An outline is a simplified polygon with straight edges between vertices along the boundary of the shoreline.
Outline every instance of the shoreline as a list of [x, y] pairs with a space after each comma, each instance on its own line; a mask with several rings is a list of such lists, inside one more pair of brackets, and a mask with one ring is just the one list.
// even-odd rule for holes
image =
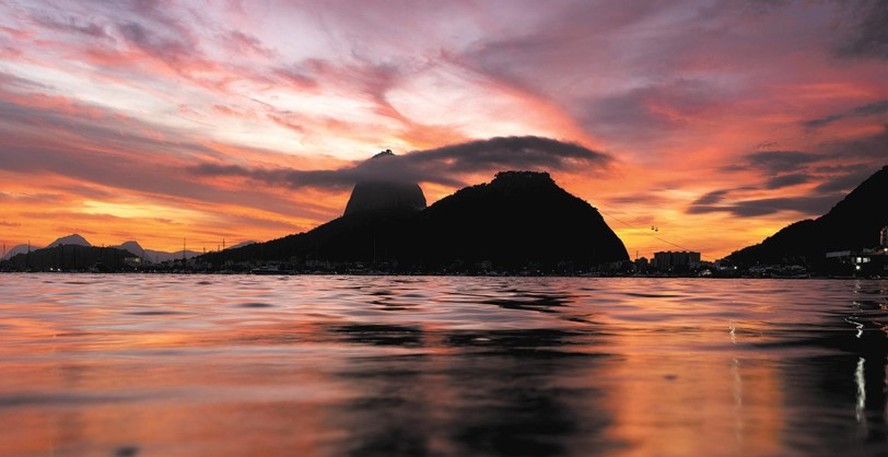
[[0, 271], [0, 275], [108, 275], [172, 275], [181, 276], [185, 275], [224, 276], [273, 276], [277, 277], [292, 276], [345, 276], [366, 277], [372, 276], [383, 277], [436, 277], [497, 278], [616, 278], [659, 279], [701, 279], [705, 280], [719, 279], [800, 280], [848, 280], [852, 279], [881, 280], [888, 279], [886, 276], [809, 275], [802, 276], [766, 276], [736, 275], [660, 274], [656, 275], [642, 274], [612, 274], [592, 273], [570, 274], [521, 273], [503, 272], [485, 274], [452, 272], [392, 272], [374, 271], [360, 272], [356, 271], [342, 272], [312, 271], [305, 272], [287, 271], [258, 273], [247, 271], [240, 272], [230, 271], [109, 271], [105, 272], [97, 271]]

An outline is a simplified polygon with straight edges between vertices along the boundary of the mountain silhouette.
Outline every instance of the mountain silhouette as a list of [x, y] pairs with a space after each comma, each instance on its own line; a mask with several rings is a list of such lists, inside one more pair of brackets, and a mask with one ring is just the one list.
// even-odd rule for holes
[[725, 258], [735, 264], [741, 265], [820, 262], [824, 257], [826, 252], [844, 250], [857, 250], [878, 246], [880, 229], [888, 224], [888, 208], [883, 201], [888, 193], [888, 165], [868, 178], [831, 209], [828, 213], [813, 220], [803, 220], [787, 226], [758, 244], [734, 252]]
[[27, 244], [19, 244], [11, 248], [4, 254], [0, 260], [6, 260], [11, 258], [19, 254], [23, 254], [35, 249], [36, 248]]
[[570, 194], [558, 186], [547, 173], [520, 171], [499, 172], [492, 182], [463, 189], [439, 201], [422, 214], [422, 230], [432, 242], [424, 248], [427, 256], [440, 262], [460, 260], [473, 262], [489, 260], [512, 266], [536, 262], [552, 263], [562, 261], [587, 262], [595, 264], [628, 260], [628, 254], [622, 242], [607, 225], [596, 209], [581, 199]]
[[[150, 263], [158, 263], [170, 261], [177, 261], [183, 258], [183, 250], [172, 252], [161, 251], [143, 248], [138, 241], [130, 240], [116, 246], [111, 246], [114, 248], [125, 250], [143, 259], [143, 261]], [[196, 251], [186, 250], [184, 256], [187, 260], [202, 254]]]
[[293, 261], [307, 265], [313, 262], [336, 262], [398, 265], [404, 268], [427, 270], [444, 268], [454, 265], [475, 265], [483, 263], [493, 268], [514, 269], [533, 264], [554, 265], [561, 262], [591, 265], [628, 260], [628, 254], [623, 244], [592, 206], [558, 187], [548, 173], [522, 172], [499, 172], [491, 183], [465, 188], [421, 211], [410, 205], [393, 204], [357, 211], [346, 211], [345, 215], [307, 232], [220, 253], [207, 254], [201, 258], [215, 264], [225, 261]]
[[231, 246], [229, 246], [225, 249], [235, 249], [253, 244], [257, 243], [257, 241], [253, 240], [246, 240]]
[[67, 236], [61, 237], [57, 239], [48, 245], [47, 248], [57, 247], [63, 245], [70, 245], [85, 246], [87, 247], [92, 246], [85, 238], [78, 234], [72, 234]]
[[88, 270], [104, 272], [111, 271], [120, 271], [126, 268], [126, 260], [133, 257], [132, 253], [121, 249], [96, 247], [70, 243], [62, 243], [54, 246], [41, 249], [33, 250], [29, 253], [21, 253], [11, 257], [5, 263], [14, 270], [21, 271], [29, 270], [38, 271], [49, 271], [53, 270], [70, 271], [84, 271]]
[[[118, 271], [124, 264], [123, 260], [134, 256], [142, 258], [142, 264], [158, 264], [162, 262], [177, 261], [183, 258], [189, 259], [199, 256], [200, 252], [187, 250], [183, 251], [169, 252], [143, 248], [139, 242], [134, 240], [125, 241], [119, 245], [106, 248], [101, 248], [94, 246], [84, 237], [75, 233], [57, 239], [44, 248], [38, 246], [23, 244], [15, 246], [6, 253], [1, 260], [10, 261], [9, 266], [19, 269], [28, 267], [41, 270], [55, 269], [72, 270], [85, 270], [93, 267], [96, 262], [102, 260], [104, 266]], [[252, 241], [246, 241], [233, 247], [247, 245], [256, 242]], [[108, 248], [114, 251], [101, 251]], [[25, 258], [28, 251], [32, 254]], [[23, 256], [19, 259], [14, 258], [19, 255]], [[91, 248], [89, 249], [73, 249], [76, 248]]]
[[133, 240], [129, 240], [117, 246], [111, 246], [114, 248], [125, 250], [137, 256], [142, 258], [146, 257], [146, 251], [138, 242]]
[[[426, 208], [426, 199], [418, 183], [398, 180], [389, 176], [358, 182], [354, 187], [343, 215], [350, 215], [362, 212], [404, 208], [417, 211]], [[392, 160], [395, 156], [389, 149], [374, 156], [365, 163], [369, 166], [384, 169], [386, 161]]]

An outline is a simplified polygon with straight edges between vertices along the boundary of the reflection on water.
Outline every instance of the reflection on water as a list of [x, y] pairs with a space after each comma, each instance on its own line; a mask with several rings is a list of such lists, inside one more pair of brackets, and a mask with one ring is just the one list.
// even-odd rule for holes
[[888, 349], [888, 281], [824, 281], [546, 278], [337, 277], [0, 275], [0, 367], [0, 456], [241, 456], [416, 455], [420, 456], [883, 455], [888, 447], [886, 388]]

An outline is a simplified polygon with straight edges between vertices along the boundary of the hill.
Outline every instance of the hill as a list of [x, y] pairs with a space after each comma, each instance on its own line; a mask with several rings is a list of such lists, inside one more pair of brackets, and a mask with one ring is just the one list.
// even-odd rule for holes
[[422, 214], [421, 230], [431, 242], [423, 246], [426, 256], [436, 262], [445, 263], [461, 260], [469, 262], [490, 261], [495, 265], [515, 267], [532, 263], [552, 264], [565, 261], [589, 264], [599, 264], [628, 260], [629, 256], [622, 242], [607, 225], [596, 209], [581, 199], [570, 194], [558, 186], [546, 172], [499, 172], [492, 182], [463, 189], [439, 201]]
[[131, 253], [124, 250], [112, 248], [103, 248], [73, 244], [60, 244], [56, 246], [33, 250], [29, 253], [21, 253], [14, 256], [4, 262], [4, 267], [17, 271], [85, 271], [89, 270], [103, 272], [127, 270], [127, 259], [134, 257]]
[[591, 265], [628, 260], [628, 254], [622, 243], [592, 206], [558, 187], [548, 174], [529, 172], [501, 172], [491, 183], [465, 188], [423, 210], [410, 205], [387, 205], [379, 209], [351, 212], [307, 232], [220, 253], [207, 254], [199, 259], [218, 265], [227, 262], [285, 261], [305, 266], [329, 263], [384, 265], [412, 270], [429, 271], [456, 266], [474, 268], [480, 264], [490, 268], [511, 270], [537, 264], [553, 266], [563, 262]]
[[18, 254], [26, 253], [32, 250], [37, 249], [27, 244], [20, 244], [11, 248], [4, 254], [0, 260], [5, 260], [9, 259]]
[[888, 193], [888, 165], [868, 178], [831, 209], [828, 213], [813, 220], [803, 220], [787, 226], [758, 244], [734, 252], [725, 259], [737, 265], [807, 263], [818, 262], [824, 257], [826, 252], [842, 250], [857, 250], [878, 246], [880, 229], [888, 224], [888, 207], [885, 203], [885, 197]]
[[125, 242], [120, 245], [111, 247], [119, 249], [125, 250], [143, 259], [144, 262], [151, 264], [156, 264], [169, 261], [177, 261], [183, 258], [190, 259], [200, 255], [201, 253], [189, 250], [184, 251], [180, 250], [175, 252], [160, 251], [143, 248], [138, 241], [131, 240]]
[[70, 235], [61, 237], [57, 239], [51, 243], [46, 247], [50, 248], [55, 247], [63, 245], [74, 245], [90, 247], [91, 245], [85, 238], [78, 234], [72, 234]]

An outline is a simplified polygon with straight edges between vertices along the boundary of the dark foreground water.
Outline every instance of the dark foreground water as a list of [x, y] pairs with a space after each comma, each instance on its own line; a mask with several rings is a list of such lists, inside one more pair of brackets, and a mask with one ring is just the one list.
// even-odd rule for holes
[[886, 420], [886, 333], [888, 329], [888, 281], [830, 281], [538, 278], [47, 275], [0, 275], [0, 456], [395, 456], [399, 455], [520, 456], [888, 455]]

